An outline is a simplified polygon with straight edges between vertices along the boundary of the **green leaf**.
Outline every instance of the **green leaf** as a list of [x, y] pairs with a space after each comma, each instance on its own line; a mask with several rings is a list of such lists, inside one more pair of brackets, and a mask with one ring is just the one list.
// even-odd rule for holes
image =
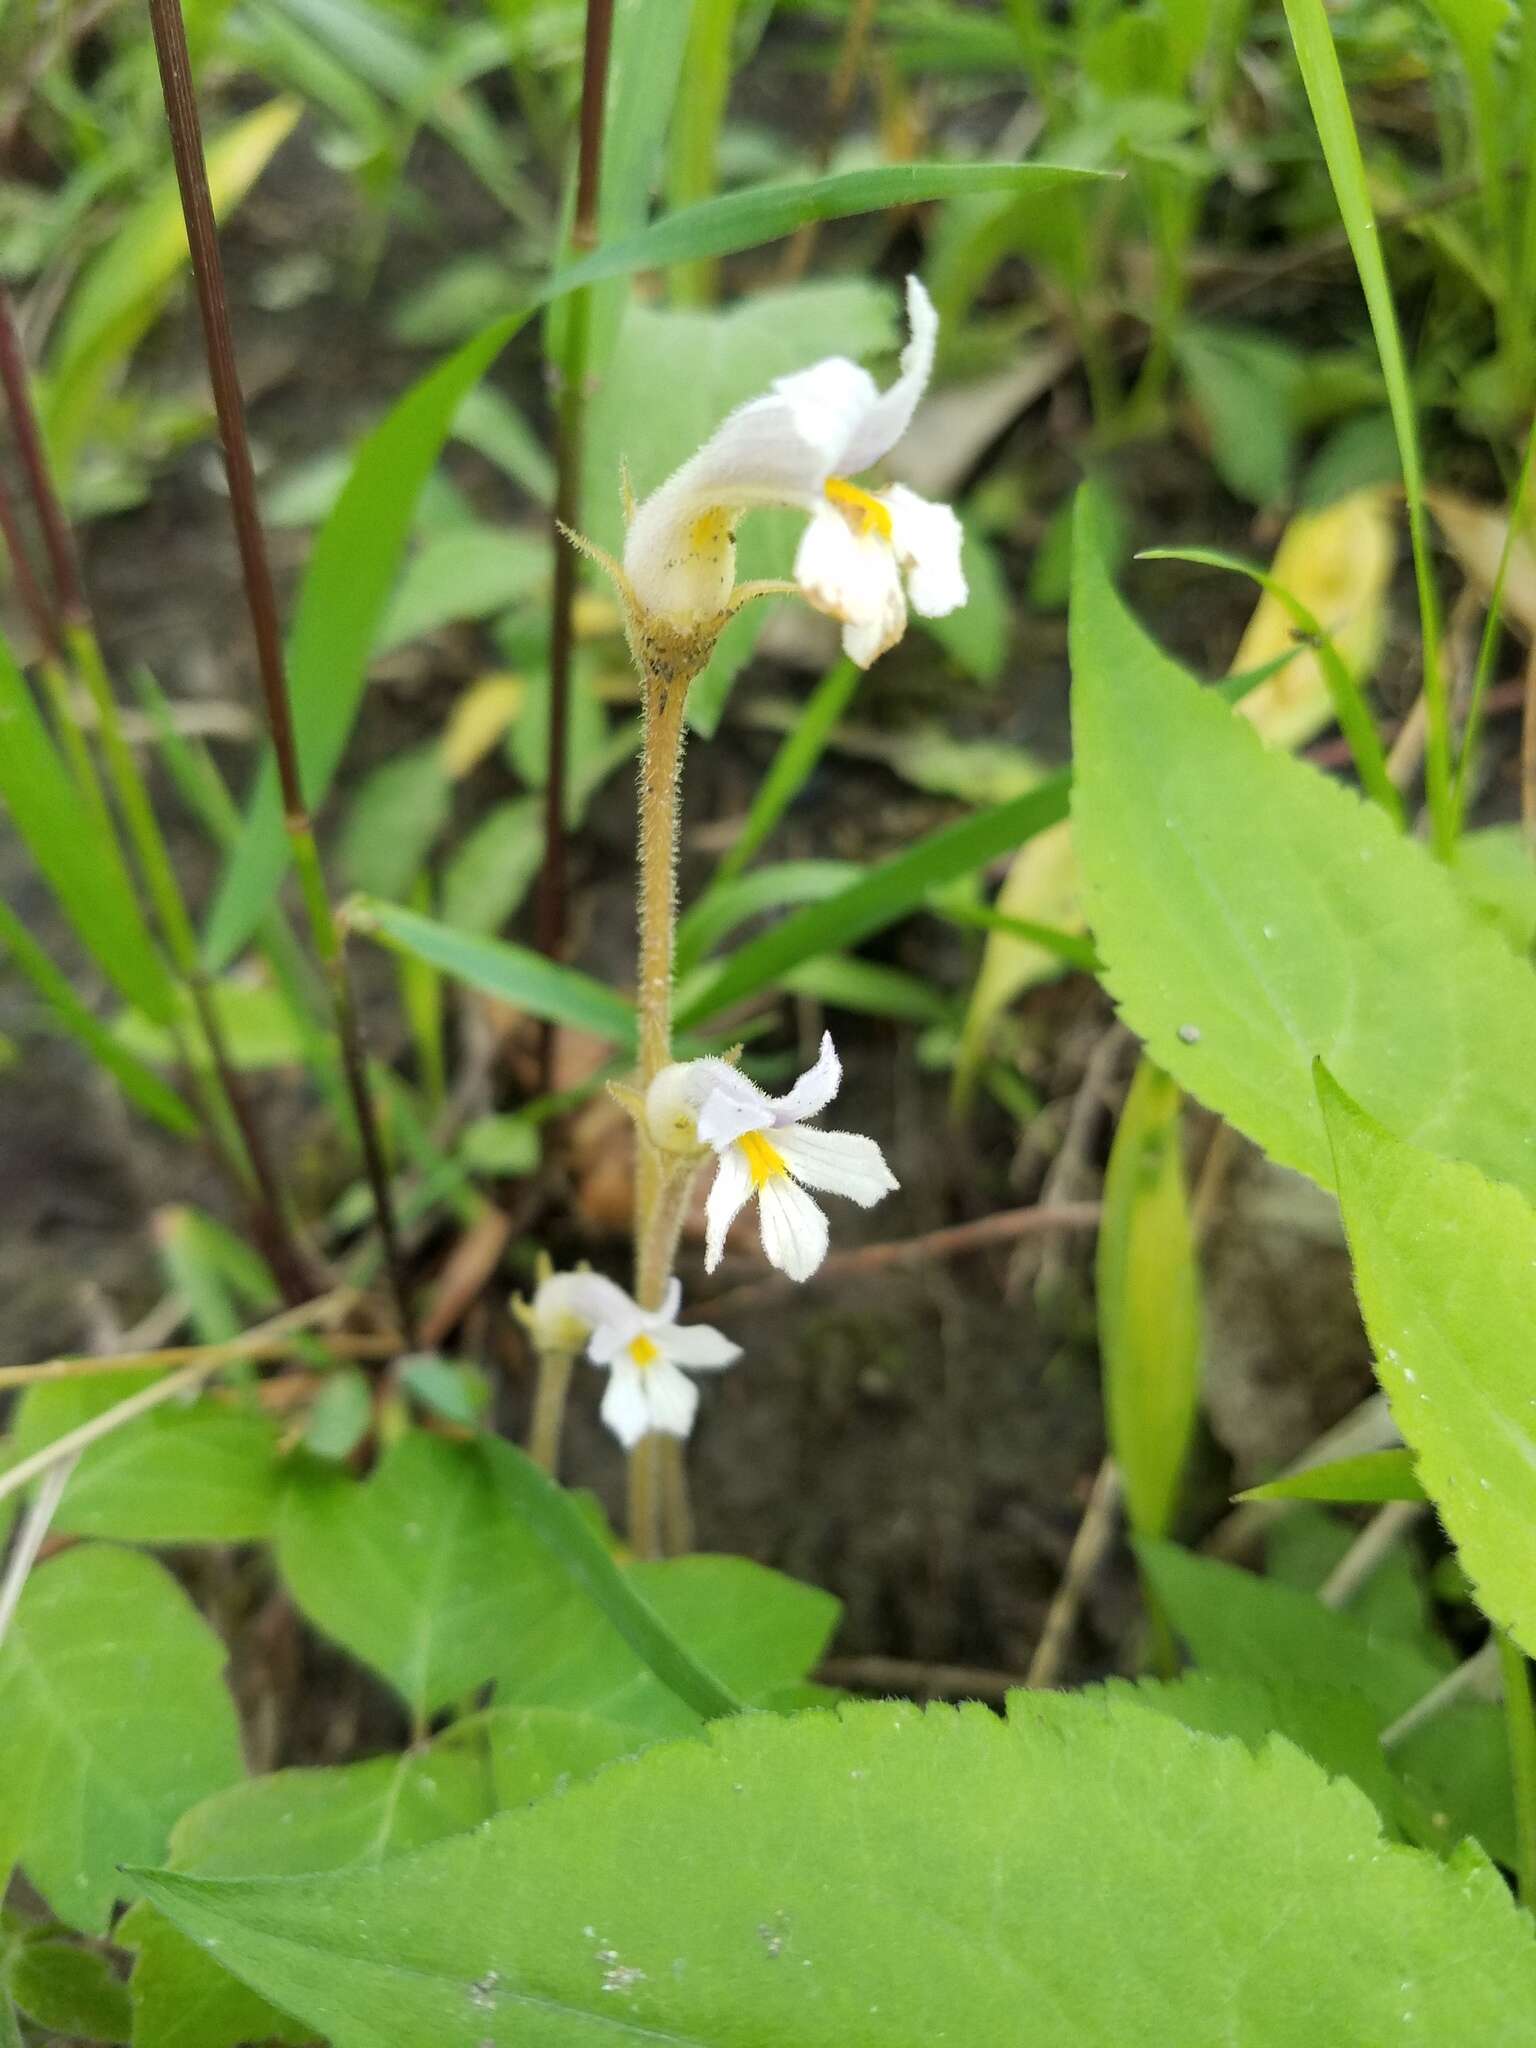
[[1122, 1475], [1130, 1524], [1141, 1535], [1162, 1536], [1172, 1522], [1197, 1412], [1202, 1342], [1200, 1282], [1181, 1154], [1182, 1094], [1149, 1060], [1141, 1060], [1126, 1099], [1109, 1158], [1097, 1252], [1097, 1301], [1109, 1442]]
[[132, 2012], [127, 1988], [100, 1954], [61, 1940], [26, 1941], [15, 1958], [9, 1977], [9, 1989], [20, 2011], [50, 2033], [92, 2041], [127, 2044], [132, 2034]]
[[[86, 269], [59, 324], [42, 387], [42, 419], [55, 466], [67, 483], [82, 442], [95, 422], [102, 395], [114, 369], [130, 355], [154, 321], [190, 256], [175, 174], [167, 168]], [[215, 217], [223, 218], [236, 207], [293, 128], [301, 110], [295, 99], [273, 99], [210, 139], [204, 152]]]
[[490, 1175], [524, 1176], [536, 1169], [540, 1155], [540, 1139], [537, 1125], [524, 1116], [513, 1114], [491, 1114], [476, 1119], [466, 1126], [459, 1140], [459, 1156], [468, 1170]]
[[[633, 1565], [621, 1577], [640, 1596], [665, 1628], [747, 1705], [767, 1705], [775, 1693], [800, 1681], [820, 1663], [839, 1616], [839, 1604], [831, 1596], [742, 1558], [694, 1556], [665, 1562]], [[611, 1632], [593, 1630], [588, 1612], [569, 1605], [549, 1619], [498, 1676], [497, 1700], [587, 1710], [654, 1734], [676, 1734], [697, 1727], [699, 1718]]]
[[427, 1411], [464, 1428], [479, 1427], [490, 1389], [475, 1369], [432, 1354], [419, 1354], [401, 1361], [398, 1375], [401, 1386]]
[[[52, 1522], [61, 1533], [159, 1545], [258, 1541], [270, 1536], [280, 1491], [279, 1430], [276, 1423], [258, 1412], [206, 1396], [185, 1407], [170, 1401], [107, 1435], [81, 1454]], [[17, 1408], [12, 1440], [18, 1456], [28, 1456], [164, 1376], [152, 1371], [84, 1376], [30, 1387]]]
[[373, 770], [353, 797], [340, 847], [341, 863], [348, 886], [392, 900], [406, 896], [452, 811], [452, 792], [435, 741], [396, 755]]
[[1079, 550], [1072, 622], [1075, 838], [1106, 985], [1160, 1066], [1280, 1161], [1330, 1185], [1333, 1165], [1311, 1075], [1317, 1056], [1366, 1109], [1400, 1134], [1536, 1192], [1536, 1164], [1522, 1077], [1536, 1068], [1536, 980], [1424, 850], [1395, 832], [1382, 813], [1305, 764], [1266, 750], [1248, 723], [1195, 685], [1131, 620], [1091, 551]]
[[464, 839], [443, 867], [440, 900], [441, 920], [446, 925], [478, 936], [496, 934], [520, 906], [543, 859], [542, 807], [536, 798], [525, 797], [502, 803], [486, 814]]
[[1529, 956], [1536, 947], [1536, 866], [1522, 826], [1494, 826], [1464, 834], [1458, 841], [1452, 873], [1468, 898], [1494, 923], [1518, 953]]
[[824, 901], [842, 891], [865, 870], [857, 863], [845, 860], [809, 859], [765, 865], [737, 878], [717, 882], [679, 921], [677, 943], [679, 974], [684, 973], [718, 946], [722, 939], [741, 924], [768, 911], [808, 902]]
[[1069, 777], [1059, 773], [1023, 796], [979, 812], [923, 838], [905, 852], [878, 864], [835, 896], [795, 912], [765, 934], [743, 946], [679, 1005], [678, 1026], [686, 1030], [743, 997], [773, 984], [798, 963], [821, 953], [842, 951], [917, 909], [931, 888], [974, 871], [1060, 820], [1067, 812]]
[[1536, 2041], [1536, 1944], [1500, 1878], [1471, 1853], [1451, 1868], [1411, 1850], [1386, 1851], [1370, 1803], [1283, 1742], [1254, 1755], [1241, 1743], [1199, 1735], [1126, 1699], [1015, 1696], [1007, 1723], [986, 1711], [879, 1704], [725, 1724], [708, 1741], [658, 1747], [582, 1786], [374, 1871], [319, 1881], [217, 1884], [159, 1872], [139, 1880], [161, 1910], [348, 2048], [472, 2048], [620, 2039], [803, 2048], [963, 2040], [974, 2048], [1016, 2048], [1024, 2014], [1031, 2048], [1133, 2040], [1152, 2048], [1314, 2048], [1322, 2024], [1333, 2039], [1463, 2047]]
[[11, 821], [87, 951], [124, 997], [160, 1020], [170, 1015], [171, 984], [139, 909], [136, 893], [113, 836], [69, 775], [39, 713], [29, 687], [4, 644], [0, 642], [0, 720], [5, 734], [0, 752], [0, 790]]
[[807, 997], [829, 1008], [923, 1024], [944, 1023], [950, 1018], [952, 1005], [946, 996], [932, 981], [883, 964], [839, 954], [827, 954], [804, 961], [781, 976], [779, 985], [791, 994]]
[[424, 961], [453, 978], [494, 996], [532, 1015], [572, 1026], [625, 1048], [634, 1043], [634, 1009], [624, 998], [594, 979], [511, 943], [455, 929], [413, 911], [364, 898], [348, 910], [353, 929], [399, 952]]
[[[1366, 1617], [1330, 1609], [1308, 1592], [1160, 1542], [1138, 1542], [1137, 1555], [1164, 1612], [1201, 1667], [1216, 1674], [1246, 1678], [1271, 1687], [1333, 1688], [1340, 1685], [1369, 1705], [1378, 1734], [1429, 1693], [1445, 1677], [1444, 1667], [1427, 1656], [1422, 1643]], [[1499, 1710], [1477, 1703], [1451, 1707], [1393, 1748], [1392, 1760], [1437, 1846], [1452, 1847], [1461, 1836], [1474, 1835], [1492, 1855], [1509, 1860], [1513, 1847], [1504, 1734]]]
[[1530, 1340], [1536, 1297], [1536, 1213], [1516, 1190], [1493, 1184], [1471, 1166], [1444, 1162], [1395, 1139], [1359, 1110], [1324, 1073], [1318, 1083], [1335, 1152], [1339, 1187], [1361, 1306], [1393, 1415], [1416, 1457], [1419, 1477], [1447, 1527], [1482, 1608], [1528, 1650], [1536, 1642], [1536, 1430], [1536, 1370]]
[[1317, 1465], [1242, 1492], [1237, 1497], [1242, 1500], [1301, 1500], [1364, 1504], [1420, 1500], [1427, 1498], [1414, 1472], [1413, 1455], [1406, 1449], [1388, 1449]]
[[348, 1459], [367, 1434], [374, 1413], [369, 1378], [357, 1367], [345, 1366], [327, 1374], [305, 1422], [302, 1444], [316, 1459], [338, 1464]]
[[1178, 331], [1175, 347], [1181, 368], [1210, 435], [1212, 459], [1219, 474], [1235, 494], [1260, 507], [1280, 505], [1289, 496], [1295, 450], [1294, 410], [1303, 371], [1299, 356], [1262, 335], [1236, 329], [1191, 324]]
[[242, 1775], [237, 1723], [221, 1677], [225, 1650], [166, 1571], [143, 1555], [95, 1545], [70, 1549], [32, 1571], [0, 1654], [0, 1783], [5, 1787], [2, 1825], [27, 1875], [60, 1919], [86, 1933], [104, 1934], [120, 1890], [119, 1865], [163, 1856], [172, 1823], [188, 1806]]
[[547, 537], [518, 529], [462, 524], [428, 541], [410, 561], [380, 625], [375, 653], [383, 654], [455, 622], [480, 620], [532, 599], [551, 575], [551, 551]]
[[557, 273], [552, 290], [565, 291], [612, 276], [735, 253], [786, 236], [808, 222], [892, 210], [968, 193], [1003, 192], [1040, 199], [1069, 184], [1101, 179], [1103, 174], [1060, 164], [960, 164], [914, 163], [838, 173], [815, 179], [761, 185], [723, 195], [665, 215], [636, 235], [619, 240]]
[[711, 890], [682, 921], [683, 928], [717, 889], [742, 872], [761, 847], [812, 774], [838, 722], [856, 691], [862, 672], [846, 658], [829, 670], [804, 702], [755, 793], [748, 814], [728, 851], [722, 856]]
[[[521, 310], [492, 325], [417, 380], [364, 441], [345, 487], [313, 545], [287, 649], [287, 671], [306, 802], [317, 806], [330, 785], [360, 703], [379, 624], [397, 577], [419, 495], [447, 440], [458, 406], [527, 317]], [[269, 757], [262, 766], [244, 826], [223, 874], [206, 933], [205, 954], [214, 970], [225, 966], [253, 932], [286, 870], [288, 852], [274, 765]]]

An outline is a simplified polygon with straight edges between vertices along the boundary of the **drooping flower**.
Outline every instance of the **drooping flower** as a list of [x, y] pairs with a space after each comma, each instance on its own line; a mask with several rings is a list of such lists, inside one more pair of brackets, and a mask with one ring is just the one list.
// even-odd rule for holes
[[782, 1097], [771, 1097], [725, 1059], [707, 1058], [673, 1064], [654, 1079], [645, 1102], [646, 1127], [655, 1142], [671, 1152], [698, 1146], [713, 1149], [720, 1161], [706, 1202], [706, 1271], [714, 1271], [722, 1258], [727, 1231], [743, 1207], [756, 1196], [763, 1249], [770, 1263], [794, 1280], [807, 1280], [826, 1256], [829, 1236], [827, 1217], [807, 1189], [842, 1195], [867, 1208], [899, 1186], [876, 1142], [863, 1135], [819, 1129], [810, 1123], [836, 1096], [843, 1073], [829, 1033], [823, 1035], [818, 1060]]
[[586, 1269], [555, 1273], [546, 1254], [540, 1253], [536, 1288], [531, 1300], [514, 1297], [512, 1310], [528, 1331], [534, 1348], [542, 1355], [576, 1356], [585, 1348], [595, 1328], [615, 1313], [616, 1306], [629, 1300], [620, 1287], [603, 1276]]
[[600, 1409], [602, 1419], [627, 1450], [652, 1431], [687, 1438], [698, 1406], [698, 1389], [680, 1367], [694, 1372], [727, 1368], [741, 1356], [740, 1348], [710, 1325], [679, 1325], [676, 1320], [681, 1303], [681, 1285], [673, 1278], [660, 1310], [642, 1310], [625, 1291], [608, 1282], [603, 1312], [592, 1331], [586, 1354], [595, 1365], [607, 1367], [611, 1376]]
[[732, 412], [698, 451], [638, 506], [629, 525], [622, 566], [632, 613], [631, 632], [645, 637], [647, 619], [680, 643], [712, 638], [751, 586], [734, 590], [736, 525], [742, 513], [757, 506], [791, 506], [810, 514], [795, 560], [794, 583], [811, 604], [843, 622], [844, 651], [864, 668], [903, 636], [909, 604], [923, 616], [943, 616], [966, 602], [967, 588], [960, 562], [962, 531], [953, 511], [900, 486], [874, 491], [852, 480], [883, 459], [905, 433], [931, 374], [939, 320], [919, 279], [906, 283], [910, 334], [896, 382], [882, 393], [864, 367], [838, 356], [776, 380], [769, 392]]

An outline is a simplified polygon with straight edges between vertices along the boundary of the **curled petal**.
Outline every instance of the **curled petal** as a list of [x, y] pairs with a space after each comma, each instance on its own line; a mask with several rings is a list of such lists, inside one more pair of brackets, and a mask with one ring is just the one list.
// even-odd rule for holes
[[902, 638], [906, 623], [906, 605], [893, 546], [878, 532], [856, 532], [842, 512], [830, 503], [819, 506], [808, 522], [795, 556], [794, 577], [808, 603], [844, 623], [843, 647], [850, 659], [865, 669]]
[[648, 1408], [651, 1429], [685, 1439], [690, 1432], [699, 1402], [698, 1388], [675, 1366], [663, 1357], [644, 1370], [642, 1395]]
[[877, 1143], [864, 1135], [798, 1127], [775, 1133], [774, 1142], [794, 1178], [809, 1187], [843, 1196], [864, 1207], [871, 1207], [900, 1184], [890, 1170]]
[[856, 475], [879, 461], [899, 441], [909, 425], [932, 373], [939, 324], [937, 312], [919, 278], [908, 276], [906, 294], [911, 336], [902, 354], [898, 379], [865, 413], [842, 450], [838, 473]]
[[741, 1348], [711, 1326], [698, 1324], [669, 1328], [661, 1342], [666, 1356], [678, 1364], [693, 1370], [712, 1370], [723, 1369], [735, 1363], [741, 1356]]
[[842, 1076], [842, 1069], [829, 1032], [823, 1032], [816, 1064], [799, 1077], [787, 1093], [774, 1101], [775, 1123], [780, 1126], [794, 1124], [817, 1115], [828, 1106], [838, 1093]]
[[631, 1449], [652, 1428], [651, 1405], [647, 1398], [641, 1370], [627, 1360], [620, 1359], [614, 1365], [600, 1409], [601, 1419], [626, 1449]]
[[931, 503], [900, 484], [880, 494], [892, 522], [892, 545], [906, 578], [907, 594], [913, 610], [923, 617], [942, 617], [965, 605], [969, 593], [961, 562], [964, 533], [958, 518], [948, 505]]
[[660, 1310], [646, 1315], [647, 1327], [653, 1331], [674, 1325], [681, 1306], [682, 1296], [681, 1281], [674, 1275], [669, 1278]]
[[826, 1217], [812, 1197], [787, 1176], [780, 1175], [764, 1183], [759, 1194], [759, 1219], [763, 1248], [770, 1263], [794, 1281], [805, 1281], [817, 1270], [827, 1253], [829, 1233]]
[[747, 1163], [733, 1146], [723, 1152], [706, 1203], [706, 1273], [715, 1271], [722, 1258], [727, 1232], [752, 1192], [752, 1179]]

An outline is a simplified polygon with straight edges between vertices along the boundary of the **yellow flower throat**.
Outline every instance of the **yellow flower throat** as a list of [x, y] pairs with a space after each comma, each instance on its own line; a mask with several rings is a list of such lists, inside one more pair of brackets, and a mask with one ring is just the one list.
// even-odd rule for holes
[[738, 1141], [748, 1166], [754, 1190], [759, 1190], [770, 1180], [787, 1172], [781, 1152], [760, 1132], [747, 1132]]
[[893, 528], [890, 510], [878, 497], [859, 486], [838, 477], [832, 477], [825, 483], [824, 492], [827, 499], [846, 513], [865, 539], [875, 534], [888, 543], [892, 538]]
[[628, 1347], [629, 1356], [637, 1367], [643, 1368], [654, 1363], [661, 1354], [658, 1346], [650, 1337], [642, 1333], [631, 1341]]

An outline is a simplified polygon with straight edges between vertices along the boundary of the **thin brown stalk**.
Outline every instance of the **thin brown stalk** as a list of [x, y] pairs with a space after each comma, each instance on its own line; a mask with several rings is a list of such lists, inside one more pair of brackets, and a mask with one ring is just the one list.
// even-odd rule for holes
[[10, 563], [17, 594], [43, 657], [56, 664], [63, 661], [62, 632], [33, 569], [17, 505], [5, 478], [0, 475], [0, 536]]
[[[965, 1255], [991, 1246], [1058, 1230], [1096, 1229], [1102, 1213], [1098, 1202], [1077, 1202], [1013, 1209], [965, 1223], [944, 1227], [914, 1238], [860, 1247], [829, 1255], [806, 1285], [866, 1276], [894, 1267]], [[689, 1312], [685, 1319], [714, 1318], [795, 1291], [797, 1284], [776, 1275], [729, 1289]]]
[[[550, 650], [548, 750], [544, 816], [544, 857], [536, 909], [536, 934], [539, 950], [549, 957], [558, 955], [566, 927], [566, 827], [569, 714], [577, 567], [575, 551], [564, 543], [562, 531], [580, 531], [582, 444], [590, 358], [591, 296], [584, 288], [573, 293], [567, 303], [557, 416], [556, 489], [552, 531], [554, 551]], [[588, 0], [586, 14], [577, 185], [570, 239], [571, 251], [578, 254], [596, 247], [607, 85], [613, 21], [613, 0]], [[548, 1065], [552, 1034], [544, 1034], [544, 1062]]]
[[305, 798], [283, 658], [277, 602], [261, 518], [235, 352], [227, 291], [179, 0], [150, 0], [150, 17], [190, 252], [266, 717], [274, 751], [287, 830], [316, 949], [325, 967], [343, 1066], [397, 1310], [408, 1342], [413, 1340], [413, 1316], [385, 1154], [368, 1079], [366, 1051], [347, 964], [345, 940], [332, 907]]
[[4, 394], [13, 435], [39, 525], [64, 625], [86, 622], [88, 614], [73, 535], [56, 489], [31, 393], [27, 367], [14, 303], [8, 290], [0, 281], [0, 387]]

